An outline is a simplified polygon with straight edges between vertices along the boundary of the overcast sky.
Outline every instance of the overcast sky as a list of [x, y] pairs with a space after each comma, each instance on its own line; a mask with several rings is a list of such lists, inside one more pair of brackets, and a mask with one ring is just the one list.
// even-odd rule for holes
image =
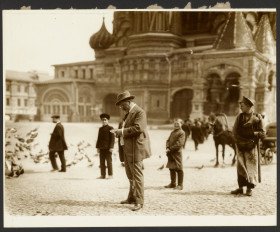
[[4, 70], [26, 71], [35, 70], [46, 72], [53, 76], [54, 68], [50, 65], [73, 62], [94, 60], [94, 53], [89, 44], [89, 40], [91, 35], [99, 30], [102, 24], [102, 18], [105, 17], [105, 23], [109, 32], [112, 32], [113, 10], [16, 10], [3, 11], [3, 52]]

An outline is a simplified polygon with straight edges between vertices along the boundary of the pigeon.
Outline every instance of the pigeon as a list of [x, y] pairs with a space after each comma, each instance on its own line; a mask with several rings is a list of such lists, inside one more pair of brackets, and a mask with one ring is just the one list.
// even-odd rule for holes
[[6, 146], [12, 145], [11, 144], [11, 142], [9, 141], [7, 141], [5, 145]]
[[30, 138], [33, 139], [37, 137], [38, 133], [32, 132]]
[[91, 162], [88, 164], [88, 167], [92, 167], [94, 164], [95, 163]]
[[26, 141], [22, 138], [20, 137], [17, 137], [18, 141], [22, 142], [22, 143]]
[[162, 166], [157, 169], [158, 170], [163, 170], [165, 165], [163, 164]]
[[30, 131], [33, 132], [37, 132], [39, 128], [38, 127], [32, 130]]
[[33, 142], [35, 140], [32, 138], [28, 139], [26, 141], [27, 144]]
[[89, 155], [85, 155], [85, 156], [87, 159], [90, 164], [92, 161], [88, 156]]
[[202, 167], [195, 167], [199, 170], [200, 170], [204, 168], [204, 165], [200, 166]]
[[14, 133], [18, 131], [14, 128], [10, 128], [6, 130], [10, 131], [8, 132]]

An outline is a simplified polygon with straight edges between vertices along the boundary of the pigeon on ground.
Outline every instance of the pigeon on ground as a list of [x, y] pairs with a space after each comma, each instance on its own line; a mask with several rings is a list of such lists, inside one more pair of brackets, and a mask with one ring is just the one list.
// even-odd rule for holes
[[204, 168], [204, 165], [200, 166], [202, 167], [197, 167], [198, 170], [200, 170]]
[[23, 138], [19, 137], [17, 137], [18, 141], [22, 142], [23, 144], [25, 141]]
[[162, 166], [157, 169], [158, 170], [163, 170], [165, 165], [163, 164]]

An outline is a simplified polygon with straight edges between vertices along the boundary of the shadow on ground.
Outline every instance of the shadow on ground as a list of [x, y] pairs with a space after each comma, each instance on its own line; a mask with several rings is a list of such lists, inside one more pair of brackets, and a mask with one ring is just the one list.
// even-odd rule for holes
[[57, 201], [40, 201], [37, 203], [44, 204], [53, 205], [57, 206], [62, 205], [67, 206], [71, 206], [88, 207], [105, 207], [116, 208], [121, 208], [122, 206], [119, 202], [101, 201], [86, 201], [68, 200], [61, 200]]
[[174, 192], [167, 192], [163, 194], [170, 195], [192, 195], [209, 196], [213, 196], [217, 195], [222, 196], [231, 196], [232, 198], [232, 195], [228, 192], [211, 191], [197, 191], [183, 192], [174, 190]]

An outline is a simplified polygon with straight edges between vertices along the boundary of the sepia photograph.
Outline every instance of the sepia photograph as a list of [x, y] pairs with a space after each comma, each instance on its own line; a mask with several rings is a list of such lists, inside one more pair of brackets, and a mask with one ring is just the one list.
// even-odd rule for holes
[[96, 10], [3, 10], [3, 155], [3, 205], [4, 227], [54, 227], [165, 226], [277, 226], [277, 117], [276, 92], [277, 88], [276, 69], [276, 9], [185, 10], [120, 10], [116, 9]]

